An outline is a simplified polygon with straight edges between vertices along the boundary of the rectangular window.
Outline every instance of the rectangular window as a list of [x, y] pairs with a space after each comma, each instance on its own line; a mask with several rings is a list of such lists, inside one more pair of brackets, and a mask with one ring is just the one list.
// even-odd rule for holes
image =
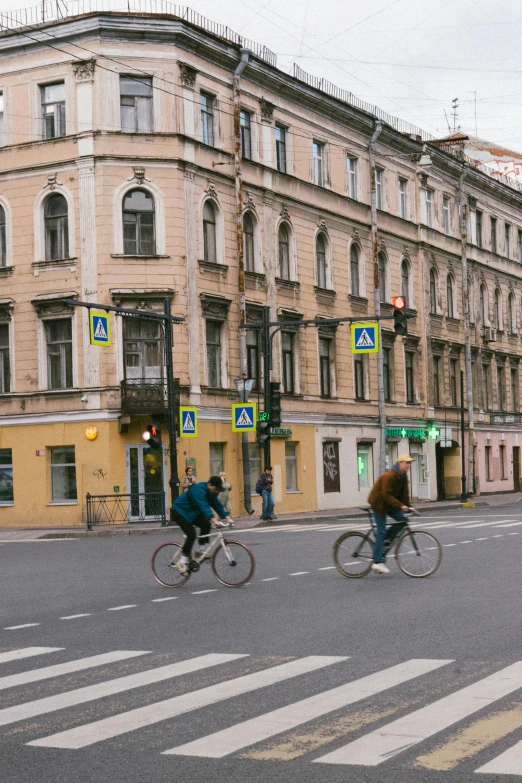
[[383, 376], [384, 398], [386, 402], [391, 401], [392, 397], [391, 389], [392, 369], [392, 349], [388, 347], [383, 347], [382, 351], [383, 353]]
[[448, 196], [443, 196], [442, 216], [443, 220], [442, 219], [443, 225], [443, 231], [446, 235], [450, 233], [450, 200]]
[[0, 449], [0, 506], [5, 505], [12, 505], [14, 501], [13, 484], [13, 476], [12, 453], [12, 449]]
[[315, 185], [322, 187], [324, 183], [323, 161], [324, 149], [324, 144], [314, 140], [312, 143], [312, 180]]
[[206, 344], [207, 358], [208, 386], [214, 388], [222, 388], [221, 361], [221, 322], [206, 320]]
[[398, 178], [398, 191], [399, 213], [400, 217], [406, 219], [407, 215], [407, 180], [403, 178]]
[[499, 449], [500, 476], [501, 480], [505, 480], [507, 478], [506, 473], [506, 447], [500, 444]]
[[163, 377], [164, 354], [164, 345], [159, 324], [153, 321], [141, 320], [131, 317], [123, 319], [124, 365], [125, 380], [134, 383], [156, 384]]
[[424, 203], [425, 221], [427, 226], [432, 227], [433, 223], [433, 202], [432, 200], [433, 192], [426, 188], [423, 191], [424, 199]]
[[325, 493], [340, 492], [340, 474], [339, 451], [339, 441], [323, 441], [323, 484]]
[[376, 200], [376, 205], [378, 210], [383, 210], [383, 187], [384, 173], [382, 169], [375, 168], [375, 178]]
[[364, 356], [359, 354], [354, 356], [354, 382], [355, 400], [365, 400], [365, 388], [364, 365]]
[[51, 501], [54, 503], [65, 503], [77, 500], [76, 474], [75, 457], [75, 446], [51, 447]]
[[72, 339], [72, 323], [70, 317], [65, 319], [49, 320], [45, 322], [45, 328], [47, 348], [47, 385], [49, 389], [58, 389], [73, 388]]
[[286, 137], [287, 129], [280, 125], [276, 125], [275, 128], [276, 152], [276, 166], [277, 170], [285, 174], [287, 170], [286, 145]]
[[319, 338], [319, 351], [320, 373], [320, 382], [321, 396], [327, 398], [331, 397], [331, 381], [330, 377], [331, 369], [330, 364], [331, 360], [330, 355], [331, 340], [329, 339]]
[[490, 224], [491, 228], [491, 250], [493, 253], [497, 253], [497, 219], [492, 217], [491, 218]]
[[0, 147], [4, 146], [6, 143], [5, 112], [5, 97], [3, 93], [4, 92], [0, 92]]
[[485, 446], [485, 471], [486, 481], [492, 481], [491, 462], [491, 446]]
[[286, 480], [286, 492], [294, 492], [298, 491], [297, 451], [297, 444], [292, 442], [285, 442], [285, 458]]
[[440, 406], [440, 380], [441, 360], [441, 356], [433, 356], [433, 402], [434, 406]]
[[10, 393], [10, 362], [9, 339], [9, 324], [0, 324], [0, 394]]
[[505, 409], [505, 383], [504, 366], [497, 366], [497, 383], [498, 405], [498, 409], [502, 411]]
[[42, 134], [44, 139], [50, 139], [65, 136], [66, 131], [65, 108], [65, 84], [62, 82], [57, 84], [46, 85], [41, 87], [42, 116], [43, 120], [43, 130]]
[[135, 76], [120, 76], [120, 99], [121, 131], [129, 133], [149, 133], [153, 131], [152, 90], [152, 78], [137, 75]]
[[355, 200], [357, 199], [357, 158], [347, 156], [346, 164], [347, 178], [347, 193], [349, 197]]
[[283, 372], [283, 389], [285, 394], [293, 394], [295, 390], [294, 383], [294, 341], [295, 335], [290, 332], [282, 332], [282, 350]]
[[414, 353], [410, 351], [405, 351], [405, 367], [406, 389], [406, 399], [407, 403], [415, 403], [414, 370]]
[[522, 230], [519, 229], [517, 234], [518, 240], [518, 259], [519, 263], [522, 263]]
[[251, 118], [250, 113], [244, 110], [241, 110], [240, 115], [241, 146], [241, 156], [245, 159], [251, 159]]
[[483, 380], [482, 378], [483, 401], [483, 407], [485, 411], [490, 410], [490, 401], [491, 397], [490, 392], [491, 387], [490, 372], [490, 364], [483, 364], [482, 366]]
[[246, 334], [247, 356], [247, 376], [254, 381], [252, 388], [253, 391], [258, 391], [261, 387], [260, 353], [259, 346], [260, 332], [256, 329], [247, 329]]
[[217, 476], [221, 472], [225, 471], [225, 443], [219, 442], [209, 442], [209, 476]]
[[504, 231], [504, 253], [505, 257], [509, 259], [511, 256], [510, 238], [511, 236], [511, 226], [505, 222]]
[[483, 213], [477, 209], [476, 214], [476, 243], [477, 247], [482, 248], [483, 246]]
[[214, 104], [215, 100], [214, 96], [202, 92], [200, 95], [201, 115], [201, 122], [202, 142], [207, 145], [214, 146]]
[[511, 398], [512, 407], [512, 411], [517, 412], [519, 409], [519, 399], [518, 376], [518, 367], [511, 367], [510, 372]]
[[458, 359], [451, 358], [449, 363], [450, 369], [449, 377], [450, 385], [450, 403], [452, 407], [457, 407], [458, 402], [457, 389]]
[[248, 443], [250, 470], [250, 477], [251, 493], [255, 496], [255, 488], [256, 484], [259, 479], [262, 472], [262, 452], [256, 443]]
[[357, 449], [357, 462], [358, 484], [359, 489], [366, 489], [371, 487], [373, 483], [373, 448], [371, 444], [358, 444]]

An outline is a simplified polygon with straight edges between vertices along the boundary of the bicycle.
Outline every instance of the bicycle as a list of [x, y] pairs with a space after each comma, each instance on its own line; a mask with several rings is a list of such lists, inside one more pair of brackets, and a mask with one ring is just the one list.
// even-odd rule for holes
[[[419, 512], [411, 508], [406, 515], [405, 528], [392, 540], [385, 540], [384, 557], [393, 553], [400, 571], [411, 577], [422, 578], [432, 575], [439, 568], [442, 558], [442, 548], [438, 540], [429, 532], [411, 529], [407, 519], [413, 515], [420, 516]], [[361, 578], [370, 572], [373, 560], [376, 527], [371, 508], [362, 508], [368, 513], [371, 528], [369, 532], [351, 531], [343, 534], [335, 541], [333, 549], [333, 559], [338, 572], [347, 578]]]
[[237, 588], [242, 586], [250, 580], [253, 575], [255, 567], [255, 559], [249, 547], [240, 542], [226, 539], [221, 528], [215, 533], [209, 533], [209, 543], [203, 551], [189, 561], [186, 573], [181, 573], [177, 567], [177, 562], [181, 554], [182, 544], [175, 542], [166, 542], [157, 547], [152, 555], [151, 562], [152, 573], [157, 582], [165, 587], [172, 588], [180, 587], [186, 583], [192, 574], [199, 571], [201, 564], [206, 561], [210, 562], [215, 577], [224, 586]]

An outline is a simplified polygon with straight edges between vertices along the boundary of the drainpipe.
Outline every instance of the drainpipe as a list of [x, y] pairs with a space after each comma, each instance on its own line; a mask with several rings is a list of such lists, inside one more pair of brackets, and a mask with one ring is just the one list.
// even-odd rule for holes
[[[375, 173], [375, 144], [382, 131], [382, 124], [376, 120], [376, 126], [368, 147], [370, 171], [371, 219], [371, 232], [373, 267], [374, 291], [374, 311], [376, 317], [380, 316], [380, 289], [378, 255], [377, 208]], [[386, 445], [386, 420], [384, 390], [383, 375], [382, 331], [379, 321], [379, 350], [377, 354], [378, 400], [379, 427], [380, 431], [379, 444], [379, 475], [385, 471]]]
[[[240, 325], [246, 324], [246, 310], [244, 264], [243, 233], [243, 194], [240, 115], [241, 109], [240, 77], [248, 63], [250, 54], [249, 50], [241, 49], [241, 59], [233, 74], [234, 142], [235, 187], [236, 207], [236, 240], [238, 267], [238, 289], [239, 321]], [[247, 432], [241, 434], [244, 495], [244, 507], [249, 515], [254, 513], [251, 502], [250, 464]], [[246, 330], [239, 328], [240, 374], [242, 378], [247, 379], [247, 363]], [[269, 379], [265, 379], [266, 384]]]
[[467, 171], [465, 168], [459, 180], [460, 231], [461, 235], [461, 257], [464, 325], [465, 357], [466, 384], [468, 415], [468, 494], [473, 491], [474, 481], [474, 425], [473, 392], [470, 333], [470, 311], [468, 277], [467, 250], [467, 218], [468, 212], [467, 205], [464, 201], [463, 185], [467, 175]]

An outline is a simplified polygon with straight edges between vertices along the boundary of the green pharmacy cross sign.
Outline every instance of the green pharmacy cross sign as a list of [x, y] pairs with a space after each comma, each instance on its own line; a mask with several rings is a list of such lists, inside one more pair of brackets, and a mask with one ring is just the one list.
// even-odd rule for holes
[[435, 440], [440, 436], [440, 431], [433, 425], [429, 430], [423, 429], [399, 428], [386, 428], [386, 437], [395, 437], [415, 439], [421, 439], [430, 438]]

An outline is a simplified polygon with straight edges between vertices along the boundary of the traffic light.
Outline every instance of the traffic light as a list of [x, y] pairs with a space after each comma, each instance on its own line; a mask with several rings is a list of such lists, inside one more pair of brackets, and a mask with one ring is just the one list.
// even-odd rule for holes
[[280, 427], [282, 422], [281, 418], [282, 414], [281, 409], [281, 401], [280, 382], [270, 382], [270, 425], [273, 427]]
[[257, 429], [256, 440], [257, 444], [260, 448], [264, 448], [266, 444], [270, 437], [270, 422], [269, 417], [266, 413], [260, 412], [260, 418], [257, 424]]
[[161, 433], [161, 425], [157, 421], [153, 421], [153, 423], [147, 426], [146, 430], [142, 435], [143, 440], [146, 441], [148, 447], [155, 450], [159, 450], [162, 448]]
[[393, 314], [394, 320], [394, 330], [396, 335], [407, 335], [408, 329], [408, 316], [406, 309], [407, 304], [405, 298], [401, 296], [391, 298], [392, 304], [394, 308]]

